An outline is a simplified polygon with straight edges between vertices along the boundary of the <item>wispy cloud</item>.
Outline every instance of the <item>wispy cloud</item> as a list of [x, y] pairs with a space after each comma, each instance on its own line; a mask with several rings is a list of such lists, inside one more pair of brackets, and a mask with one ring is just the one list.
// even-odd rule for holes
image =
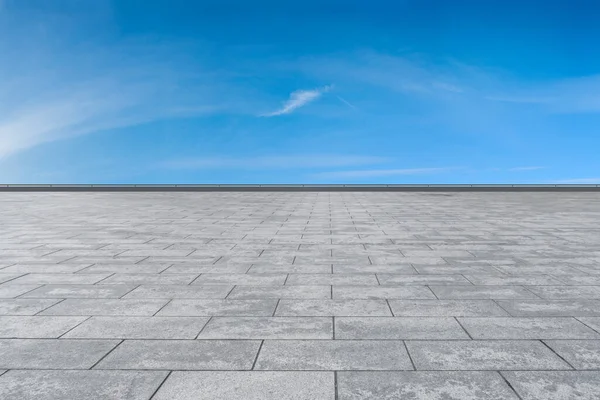
[[412, 169], [374, 169], [362, 170], [340, 171], [324, 172], [313, 174], [312, 177], [320, 179], [352, 179], [369, 178], [391, 176], [414, 175], [436, 174], [446, 172], [457, 168], [414, 168]]
[[304, 106], [309, 103], [312, 102], [320, 97], [325, 93], [331, 90], [332, 86], [328, 85], [323, 87], [311, 90], [298, 90], [291, 93], [289, 99], [283, 104], [281, 108], [273, 112], [263, 114], [259, 115], [265, 117], [270, 117], [282, 115], [291, 113], [297, 109]]
[[160, 168], [175, 169], [191, 169], [195, 170], [206, 169], [254, 169], [311, 168], [337, 167], [380, 164], [391, 161], [385, 157], [370, 156], [338, 155], [288, 155], [283, 156], [241, 157], [242, 158], [228, 157], [209, 157], [187, 158], [166, 161], [160, 164]]

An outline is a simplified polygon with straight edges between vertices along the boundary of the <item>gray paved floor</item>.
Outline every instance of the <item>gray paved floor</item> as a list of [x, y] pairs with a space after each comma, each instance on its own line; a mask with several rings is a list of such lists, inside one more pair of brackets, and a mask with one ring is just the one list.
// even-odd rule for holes
[[1, 193], [0, 204], [0, 399], [27, 399], [278, 399], [342, 400], [369, 399], [600, 399], [600, 193]]

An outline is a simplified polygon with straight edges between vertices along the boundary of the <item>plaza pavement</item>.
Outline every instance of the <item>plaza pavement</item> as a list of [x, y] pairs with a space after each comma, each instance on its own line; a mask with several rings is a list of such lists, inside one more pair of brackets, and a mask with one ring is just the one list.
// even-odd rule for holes
[[177, 400], [220, 399], [235, 400], [482, 399], [600, 399], [600, 193], [506, 193], [242, 192], [184, 193], [158, 192], [154, 193], [0, 193], [0, 400], [94, 399]]

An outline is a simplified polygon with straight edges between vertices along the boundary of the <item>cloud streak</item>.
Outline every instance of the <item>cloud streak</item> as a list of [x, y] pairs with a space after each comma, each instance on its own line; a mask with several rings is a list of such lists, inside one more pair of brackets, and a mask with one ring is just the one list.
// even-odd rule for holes
[[323, 87], [311, 90], [298, 90], [291, 93], [289, 99], [283, 104], [281, 108], [273, 112], [262, 114], [259, 116], [266, 117], [271, 117], [289, 114], [297, 109], [306, 105], [314, 101], [320, 97], [325, 93], [331, 90], [332, 86], [328, 85]]
[[375, 169], [361, 170], [341, 171], [323, 172], [311, 175], [315, 178], [322, 179], [352, 179], [369, 178], [391, 176], [416, 175], [434, 174], [446, 172], [457, 168], [414, 168], [412, 169]]

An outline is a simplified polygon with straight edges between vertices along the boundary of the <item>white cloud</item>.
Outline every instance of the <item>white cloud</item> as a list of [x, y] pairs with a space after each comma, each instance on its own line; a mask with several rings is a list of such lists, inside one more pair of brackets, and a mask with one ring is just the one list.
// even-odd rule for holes
[[370, 156], [365, 156], [321, 155], [289, 155], [283, 156], [243, 157], [239, 158], [231, 157], [218, 157], [186, 158], [178, 160], [167, 161], [160, 164], [160, 167], [170, 169], [237, 169], [241, 168], [248, 169], [314, 168], [351, 166], [381, 164], [389, 161], [389, 159], [384, 157]]
[[325, 172], [314, 174], [313, 177], [321, 179], [342, 179], [365, 178], [388, 176], [415, 175], [430, 174], [434, 174], [446, 172], [456, 168], [416, 168], [412, 169], [375, 169], [363, 170], [339, 171]]
[[283, 104], [281, 108], [273, 112], [269, 113], [262, 114], [261, 116], [266, 117], [270, 117], [288, 114], [301, 107], [317, 99], [323, 95], [321, 94], [328, 92], [332, 87], [331, 85], [311, 90], [298, 90], [291, 93], [289, 99]]

